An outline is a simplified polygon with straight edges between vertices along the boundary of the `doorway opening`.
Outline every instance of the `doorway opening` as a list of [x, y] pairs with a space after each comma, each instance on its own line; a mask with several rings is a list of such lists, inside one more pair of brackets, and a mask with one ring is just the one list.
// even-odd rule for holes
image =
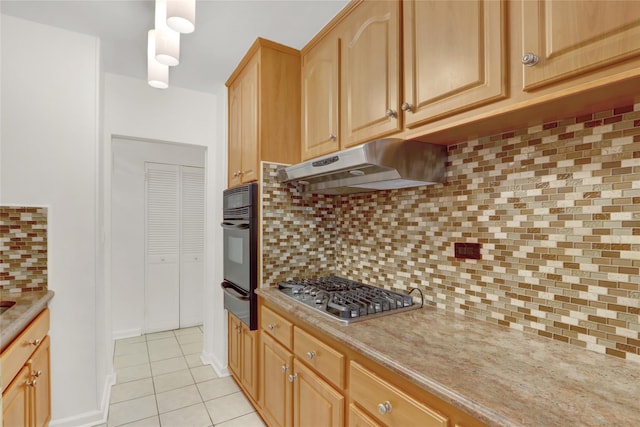
[[113, 137], [112, 142], [111, 200], [111, 239], [112, 327], [114, 336], [123, 337], [174, 329], [202, 324], [203, 311], [205, 211], [205, 147], [131, 138]]

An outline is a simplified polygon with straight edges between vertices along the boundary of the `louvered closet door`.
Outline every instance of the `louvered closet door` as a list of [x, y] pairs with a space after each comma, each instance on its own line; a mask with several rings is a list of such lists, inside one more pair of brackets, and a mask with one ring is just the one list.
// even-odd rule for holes
[[204, 266], [203, 262], [204, 256], [204, 199], [205, 181], [204, 168], [181, 166], [181, 233], [180, 256], [180, 327], [192, 326], [201, 324], [203, 319], [203, 300]]
[[180, 231], [179, 222], [179, 166], [151, 163], [145, 163], [145, 260], [146, 264], [145, 275], [145, 333], [164, 330], [175, 329], [179, 327], [180, 300], [179, 287], [179, 235]]

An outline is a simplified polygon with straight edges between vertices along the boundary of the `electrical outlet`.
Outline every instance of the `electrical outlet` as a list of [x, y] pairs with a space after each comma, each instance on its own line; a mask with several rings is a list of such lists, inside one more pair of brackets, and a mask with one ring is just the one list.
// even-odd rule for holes
[[454, 243], [454, 252], [455, 258], [468, 259], [481, 259], [481, 245], [478, 243], [458, 243]]

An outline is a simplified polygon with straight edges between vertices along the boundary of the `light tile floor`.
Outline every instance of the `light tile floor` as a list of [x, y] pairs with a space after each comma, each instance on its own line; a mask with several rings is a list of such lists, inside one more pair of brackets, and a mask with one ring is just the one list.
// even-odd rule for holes
[[111, 388], [111, 398], [107, 423], [97, 427], [113, 427], [117, 426], [138, 427], [264, 427], [264, 424], [231, 377], [218, 378], [211, 366], [203, 365], [200, 359], [203, 335], [201, 326], [143, 335], [139, 337], [116, 340], [114, 352], [114, 365], [117, 375], [117, 383]]

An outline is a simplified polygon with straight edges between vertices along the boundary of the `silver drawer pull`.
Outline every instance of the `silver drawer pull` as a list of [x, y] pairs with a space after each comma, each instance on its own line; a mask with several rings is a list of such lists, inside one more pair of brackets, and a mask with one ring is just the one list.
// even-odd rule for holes
[[413, 112], [414, 107], [412, 104], [405, 102], [401, 105], [401, 109], [406, 112]]
[[41, 342], [41, 340], [40, 339], [37, 339], [29, 341], [29, 345], [30, 344], [34, 346], [38, 346]]
[[385, 401], [385, 402], [378, 404], [378, 412], [383, 415], [384, 415], [391, 412], [392, 411], [392, 407], [389, 401]]
[[317, 355], [315, 351], [311, 351], [306, 353], [306, 356], [308, 360], [312, 360], [312, 359], [316, 358]]
[[288, 377], [288, 381], [290, 382], [294, 382], [297, 378], [297, 374], [293, 373], [295, 374], [290, 374]]
[[531, 67], [536, 65], [539, 61], [539, 57], [536, 55], [532, 53], [528, 52], [523, 55], [522, 60], [521, 60], [524, 65]]
[[284, 373], [286, 373], [289, 369], [290, 368], [286, 365], [282, 365], [281, 367], [281, 371]]
[[272, 331], [276, 328], [276, 324], [268, 324], [267, 328], [271, 331]]

